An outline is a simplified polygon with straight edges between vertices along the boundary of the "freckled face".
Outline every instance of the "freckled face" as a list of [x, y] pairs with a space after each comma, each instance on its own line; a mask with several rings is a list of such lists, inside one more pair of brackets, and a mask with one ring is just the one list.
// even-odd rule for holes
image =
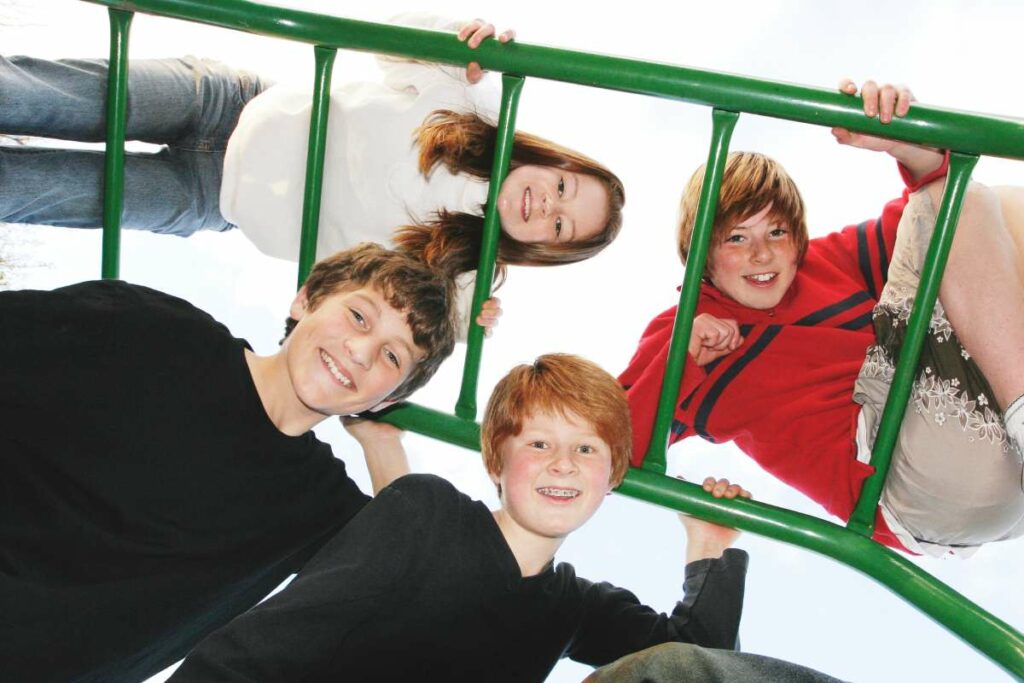
[[739, 303], [751, 309], [764, 310], [777, 306], [794, 280], [797, 270], [798, 251], [789, 226], [776, 224], [769, 216], [771, 208], [770, 204], [759, 212], [737, 223], [727, 234], [724, 241], [714, 244], [709, 252], [708, 272], [713, 285]]
[[490, 476], [501, 488], [502, 510], [498, 513], [499, 525], [514, 527], [517, 533], [559, 541], [586, 522], [596, 511], [611, 488], [611, 449], [597, 434], [592, 424], [573, 413], [566, 417], [541, 413], [526, 417], [521, 433], [508, 438], [500, 445], [503, 467], [500, 474]]
[[308, 310], [304, 289], [299, 292], [290, 313], [299, 322], [285, 342], [288, 374], [297, 401], [309, 412], [321, 415], [346, 415], [361, 412], [379, 404], [401, 384], [425, 353], [415, 345], [404, 313], [392, 307], [374, 286], [334, 293], [321, 300], [314, 310]]
[[501, 186], [497, 206], [502, 228], [509, 236], [521, 242], [552, 244], [583, 241], [595, 237], [603, 230], [608, 218], [608, 194], [603, 184], [593, 176], [540, 165], [524, 165], [511, 171]]

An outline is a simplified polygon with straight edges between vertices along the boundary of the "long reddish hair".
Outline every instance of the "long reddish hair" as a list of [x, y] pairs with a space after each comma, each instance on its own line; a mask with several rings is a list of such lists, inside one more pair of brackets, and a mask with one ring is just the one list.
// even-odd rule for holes
[[[548, 166], [591, 176], [600, 181], [608, 196], [608, 219], [602, 231], [591, 239], [559, 244], [526, 243], [515, 240], [502, 231], [499, 238], [496, 277], [499, 282], [503, 279], [506, 264], [546, 266], [576, 262], [595, 256], [616, 237], [621, 227], [624, 188], [620, 179], [604, 166], [577, 152], [528, 133], [517, 132], [514, 137], [510, 171], [525, 165]], [[496, 126], [474, 113], [459, 113], [448, 110], [433, 111], [414, 134], [420, 150], [419, 169], [426, 176], [439, 164], [453, 173], [463, 173], [485, 180], [489, 179], [497, 135]], [[395, 246], [453, 277], [460, 273], [476, 270], [482, 241], [484, 205], [479, 214], [439, 210], [432, 220], [399, 228], [393, 236]]]

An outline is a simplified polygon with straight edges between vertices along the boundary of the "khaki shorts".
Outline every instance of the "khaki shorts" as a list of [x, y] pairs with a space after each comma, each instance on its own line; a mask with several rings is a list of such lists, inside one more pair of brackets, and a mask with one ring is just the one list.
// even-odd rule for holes
[[[936, 303], [921, 354], [918, 372], [893, 454], [892, 463], [880, 502], [887, 522], [910, 550], [935, 555], [959, 553], [987, 542], [1015, 537], [1024, 533], [1024, 466], [1019, 452], [1008, 442], [1001, 413], [988, 383], [953, 331], [940, 303]], [[859, 459], [868, 461], [907, 326], [926, 253], [935, 225], [935, 210], [927, 192], [913, 193], [901, 219], [887, 282], [874, 312], [876, 344], [869, 348], [854, 388], [854, 400], [862, 406], [857, 437]]]

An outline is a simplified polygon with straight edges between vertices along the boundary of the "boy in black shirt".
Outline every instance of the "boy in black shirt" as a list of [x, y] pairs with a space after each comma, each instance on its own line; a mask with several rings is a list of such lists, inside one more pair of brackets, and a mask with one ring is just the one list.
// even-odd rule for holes
[[[598, 666], [659, 643], [678, 641], [729, 649], [736, 648], [747, 556], [742, 550], [726, 550], [738, 532], [695, 520], [687, 524], [691, 539], [683, 598], [670, 615], [656, 613], [626, 590], [576, 577], [572, 566], [554, 563], [554, 554], [568, 534], [586, 522], [626, 472], [631, 441], [628, 409], [622, 389], [612, 377], [593, 364], [573, 356], [555, 354], [516, 368], [495, 388], [482, 425], [482, 449], [487, 470], [498, 488], [502, 507], [493, 513], [435, 476], [404, 476], [388, 487], [310, 561], [288, 589], [237, 619], [202, 643], [172, 678], [172, 682], [334, 680], [541, 681], [562, 656]], [[354, 430], [364, 449], [405, 462], [397, 431], [382, 424]], [[709, 479], [704, 486], [716, 496], [749, 496], [738, 486]]]
[[[453, 348], [449, 284], [418, 261], [367, 243], [317, 263], [292, 305], [287, 336], [277, 354], [261, 357], [208, 315], [181, 300], [149, 289], [114, 281], [85, 283], [51, 291], [0, 292], [0, 626], [0, 670], [9, 681], [138, 681], [183, 657], [201, 638], [257, 602], [312, 555], [369, 500], [346, 474], [345, 465], [308, 430], [330, 415], [355, 413], [404, 397], [427, 380]], [[368, 457], [371, 474], [381, 464]]]

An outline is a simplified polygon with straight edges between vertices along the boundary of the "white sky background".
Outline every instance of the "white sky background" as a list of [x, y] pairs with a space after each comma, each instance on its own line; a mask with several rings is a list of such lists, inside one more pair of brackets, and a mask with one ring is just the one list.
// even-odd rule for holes
[[[344, 3], [304, 0], [302, 7], [380, 21], [406, 10], [429, 10], [455, 17], [485, 16], [503, 27], [514, 26], [521, 41], [621, 55], [831, 88], [842, 75], [909, 83], [921, 101], [959, 109], [1023, 115], [1018, 31], [1024, 24], [1024, 5], [1009, 1], [791, 2], [676, 2], [668, 15], [658, 2], [635, 0], [600, 10], [590, 3], [495, 3], [493, 7], [464, 1]], [[513, 269], [500, 294], [507, 313], [484, 353], [481, 405], [493, 384], [510, 366], [549, 351], [571, 351], [589, 357], [615, 373], [624, 368], [647, 321], [675, 302], [682, 272], [674, 248], [674, 221], [679, 192], [695, 166], [705, 160], [710, 128], [709, 110], [703, 107], [535, 80], [526, 83], [520, 106], [519, 127], [579, 149], [606, 163], [623, 178], [627, 189], [625, 227], [617, 243], [587, 263], [547, 270]], [[883, 588], [850, 569], [800, 549], [747, 534], [738, 543], [752, 554], [741, 640], [745, 650], [799, 662], [856, 681], [953, 680], [1002, 681], [1006, 674]], [[122, 245], [122, 278], [180, 295], [210, 312], [263, 353], [273, 352], [294, 286], [294, 265], [262, 256], [237, 232], [180, 238], [126, 233]], [[742, 116], [731, 148], [759, 150], [782, 160], [805, 194], [813, 237], [874, 215], [902, 188], [893, 163], [880, 155], [837, 147], [826, 129]], [[580, 575], [628, 587], [650, 604], [668, 611], [680, 594], [685, 536], [672, 511], [614, 495], [591, 522], [567, 541], [557, 559], [573, 563]], [[132, 57], [195, 55], [214, 57], [283, 80], [308, 78], [312, 70], [311, 48], [139, 15], [132, 26]], [[49, 57], [107, 56], [107, 20], [104, 8], [70, 0], [0, 0], [0, 50]], [[49, 288], [99, 276], [99, 232], [13, 226], [0, 233], [0, 246], [19, 263], [10, 276], [14, 287]], [[1024, 595], [1016, 578], [1024, 561], [1024, 542], [988, 546], [968, 561], [919, 560], [922, 566], [1010, 624], [1024, 627]], [[744, 483], [760, 500], [820, 515], [819, 507], [774, 481], [732, 448], [690, 440], [671, 451], [669, 469], [695, 480], [712, 473]], [[414, 469], [445, 475], [472, 496], [495, 502], [477, 455], [412, 435], [406, 438]], [[449, 411], [458, 393], [463, 347], [415, 400]], [[369, 486], [358, 450], [332, 419], [316, 430], [342, 456], [365, 489]], [[992, 184], [1024, 184], [1024, 164], [984, 159], [974, 177]], [[337, 59], [334, 81], [374, 78], [372, 59], [344, 52]], [[550, 676], [552, 681], [579, 681], [588, 669], [566, 661]]]

